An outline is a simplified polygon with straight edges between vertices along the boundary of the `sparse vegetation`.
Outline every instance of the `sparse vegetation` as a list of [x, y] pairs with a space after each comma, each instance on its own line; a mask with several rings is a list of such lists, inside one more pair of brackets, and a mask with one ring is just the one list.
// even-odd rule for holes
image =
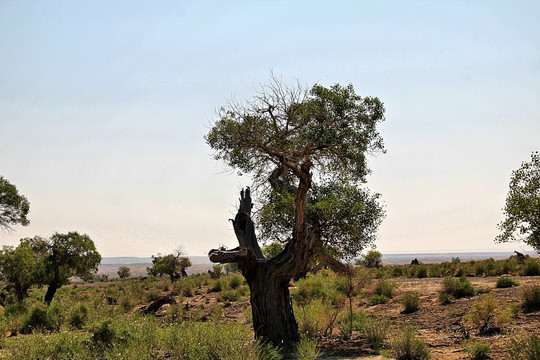
[[540, 335], [532, 333], [530, 334], [525, 334], [523, 333], [511, 338], [510, 343], [508, 347], [508, 352], [513, 360], [536, 360], [540, 359]]
[[507, 276], [502, 276], [497, 280], [496, 287], [499, 288], [505, 288], [512, 287], [520, 285], [519, 284], [516, 280], [511, 277]]
[[420, 297], [418, 293], [413, 291], [414, 292], [408, 292], [403, 295], [401, 299], [401, 303], [403, 304], [404, 308], [403, 312], [406, 313], [412, 313], [417, 311], [420, 303]]
[[395, 359], [400, 360], [423, 360], [431, 358], [429, 349], [424, 341], [416, 337], [415, 331], [411, 326], [406, 326], [404, 329], [395, 331], [390, 342], [391, 351]]
[[471, 359], [476, 360], [482, 360], [489, 359], [489, 354], [491, 350], [491, 346], [487, 343], [480, 341], [470, 341], [466, 346], [467, 353], [468, 353]]

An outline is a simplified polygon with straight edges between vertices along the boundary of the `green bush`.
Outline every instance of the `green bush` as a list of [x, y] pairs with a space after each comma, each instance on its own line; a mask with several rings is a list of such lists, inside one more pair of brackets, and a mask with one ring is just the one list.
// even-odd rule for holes
[[361, 331], [362, 334], [366, 339], [371, 348], [378, 351], [384, 346], [387, 336], [387, 332], [389, 327], [387, 322], [375, 317], [370, 316], [366, 317], [363, 323]]
[[511, 277], [507, 276], [502, 276], [497, 280], [496, 285], [497, 288], [507, 288], [520, 285], [519, 284], [519, 283]]
[[454, 296], [448, 293], [444, 292], [440, 292], [439, 296], [439, 300], [443, 305], [448, 304], [449, 304], [455, 299]]
[[88, 319], [88, 307], [84, 304], [79, 304], [76, 306], [72, 308], [69, 318], [69, 324], [73, 327], [78, 329], [82, 329], [83, 325], [84, 326]]
[[321, 355], [321, 351], [320, 351], [318, 342], [309, 337], [303, 336], [298, 344], [296, 348], [296, 354], [298, 360], [315, 360]]
[[232, 289], [237, 289], [242, 283], [242, 277], [238, 275], [233, 275], [229, 280], [229, 287]]
[[27, 334], [31, 333], [35, 330], [41, 331], [45, 330], [52, 331], [59, 331], [61, 324], [61, 311], [58, 305], [48, 307], [42, 304], [35, 304], [26, 315], [23, 320], [21, 332]]
[[470, 297], [475, 295], [475, 291], [472, 283], [465, 277], [463, 276], [459, 278], [449, 277], [445, 278], [443, 284], [443, 292], [451, 295], [455, 298]]
[[110, 326], [112, 320], [105, 320], [100, 323], [93, 333], [92, 339], [95, 345], [102, 347], [106, 347], [111, 346], [116, 337], [116, 333]]
[[416, 277], [419, 278], [426, 278], [428, 275], [428, 271], [426, 266], [422, 265], [420, 266], [419, 266], [416, 272]]
[[397, 284], [395, 282], [388, 280], [380, 280], [377, 285], [375, 289], [375, 294], [378, 295], [384, 296], [388, 298], [392, 298], [393, 297], [394, 289], [397, 288]]
[[491, 350], [491, 346], [490, 344], [479, 341], [473, 341], [469, 343], [468, 343], [466, 347], [466, 350], [470, 357], [474, 360], [480, 360], [489, 359], [489, 354]]
[[369, 303], [371, 306], [388, 303], [390, 299], [387, 296], [383, 295], [376, 295], [378, 294], [374, 295], [370, 298]]
[[521, 274], [524, 276], [536, 276], [540, 275], [540, 260], [532, 258], [528, 258], [525, 262], [525, 263], [521, 269]]
[[527, 311], [534, 311], [540, 309], [540, 285], [533, 285], [535, 286], [530, 286], [524, 289], [522, 296], [523, 301], [522, 304], [522, 308]]
[[393, 354], [395, 359], [400, 360], [419, 360], [430, 359], [430, 350], [424, 342], [416, 337], [414, 329], [407, 325], [402, 331], [395, 332], [390, 342], [391, 351]]
[[405, 306], [403, 312], [405, 313], [409, 313], [416, 312], [418, 309], [420, 302], [420, 297], [418, 293], [413, 291], [414, 292], [408, 292], [403, 295], [401, 299], [401, 303]]
[[510, 312], [501, 308], [495, 296], [491, 294], [488, 294], [481, 297], [474, 305], [470, 313], [466, 318], [466, 320], [478, 328], [480, 334], [485, 334], [491, 331], [502, 329], [510, 320], [511, 318]]
[[237, 290], [227, 290], [229, 291], [224, 291], [220, 293], [220, 298], [224, 301], [234, 302], [240, 300], [241, 296], [240, 292]]
[[517, 336], [510, 339], [510, 343], [508, 347], [508, 352], [513, 360], [536, 360], [540, 359], [540, 336], [537, 334], [521, 334]]

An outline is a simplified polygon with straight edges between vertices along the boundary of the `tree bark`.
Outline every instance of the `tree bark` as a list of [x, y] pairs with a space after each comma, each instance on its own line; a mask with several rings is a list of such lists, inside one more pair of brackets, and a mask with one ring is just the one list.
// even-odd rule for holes
[[51, 282], [53, 283], [49, 284], [47, 291], [44, 298], [44, 303], [48, 305], [50, 305], [55, 294], [59, 286], [56, 282]]
[[[234, 230], [240, 246], [232, 250], [220, 249], [214, 249], [209, 252], [209, 257], [212, 262], [226, 263], [237, 262], [240, 270], [246, 279], [249, 287], [255, 337], [267, 341], [288, 351], [292, 351], [299, 340], [298, 329], [294, 314], [288, 286], [291, 279], [308, 268], [315, 249], [320, 239], [316, 231], [303, 223], [303, 214], [298, 214], [301, 219], [297, 221], [293, 230], [293, 238], [281, 254], [268, 261], [263, 255], [257, 242], [251, 215], [252, 206], [249, 187], [241, 192], [240, 205], [239, 210], [233, 222]], [[302, 188], [298, 193], [306, 195], [308, 188]]]

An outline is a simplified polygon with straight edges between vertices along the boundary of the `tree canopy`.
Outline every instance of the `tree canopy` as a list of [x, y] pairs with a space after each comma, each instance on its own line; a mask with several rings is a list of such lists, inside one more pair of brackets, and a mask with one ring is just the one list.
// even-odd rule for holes
[[30, 209], [30, 204], [27, 198], [19, 193], [17, 188], [6, 179], [0, 175], [0, 228], [10, 230], [12, 225], [19, 224], [26, 227], [29, 223], [27, 216]]
[[502, 233], [495, 238], [496, 242], [523, 241], [540, 252], [540, 156], [539, 152], [533, 152], [531, 158], [531, 162], [523, 162], [520, 168], [512, 172], [510, 181], [509, 190], [506, 200], [505, 206], [503, 210], [506, 218], [498, 226]]
[[175, 254], [162, 255], [152, 256], [152, 260], [153, 266], [148, 268], [147, 269], [148, 273], [155, 276], [168, 275], [173, 282], [187, 275], [186, 269], [192, 265], [191, 260], [187, 257], [181, 257], [182, 253], [183, 252], [179, 251]]

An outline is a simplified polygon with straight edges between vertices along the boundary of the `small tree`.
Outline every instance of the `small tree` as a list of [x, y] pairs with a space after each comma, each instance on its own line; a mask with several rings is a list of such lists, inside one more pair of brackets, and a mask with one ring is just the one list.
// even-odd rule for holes
[[124, 278], [129, 278], [131, 275], [131, 270], [129, 267], [125, 266], [120, 266], [117, 272], [118, 277], [123, 279]]
[[18, 301], [21, 301], [28, 296], [28, 289], [33, 285], [39, 282], [38, 279], [38, 266], [39, 260], [36, 255], [28, 244], [22, 243], [15, 248], [11, 246], [4, 246], [2, 251], [0, 253], [0, 271], [4, 280], [8, 282], [15, 292]]
[[152, 256], [152, 260], [153, 266], [148, 268], [147, 269], [148, 273], [155, 276], [168, 275], [173, 283], [175, 281], [182, 277], [186, 277], [187, 275], [186, 269], [192, 265], [191, 260], [187, 257], [182, 257], [182, 252], [178, 250], [176, 254], [170, 254], [163, 256], [159, 255], [155, 256]]
[[531, 158], [531, 162], [523, 162], [520, 168], [512, 172], [510, 181], [509, 190], [506, 200], [504, 211], [506, 218], [498, 226], [502, 233], [496, 237], [495, 242], [523, 241], [540, 252], [540, 156], [539, 152], [533, 152]]
[[378, 251], [374, 250], [370, 250], [363, 256], [364, 260], [364, 263], [366, 267], [375, 268], [377, 268], [381, 266], [382, 262], [382, 253]]
[[44, 299], [45, 304], [50, 304], [58, 288], [69, 282], [69, 278], [73, 276], [85, 277], [92, 273], [97, 271], [97, 267], [101, 261], [101, 256], [97, 251], [93, 242], [88, 235], [75, 232], [70, 232], [66, 234], [54, 233], [49, 240], [38, 236], [31, 238], [22, 239], [20, 244], [28, 244], [40, 259], [39, 268], [40, 273], [38, 277], [40, 283], [48, 286]]
[[0, 228], [10, 230], [12, 225], [19, 224], [26, 227], [29, 223], [27, 217], [30, 208], [30, 204], [26, 197], [18, 193], [16, 186], [12, 185], [8, 180], [1, 176], [0, 177]]

